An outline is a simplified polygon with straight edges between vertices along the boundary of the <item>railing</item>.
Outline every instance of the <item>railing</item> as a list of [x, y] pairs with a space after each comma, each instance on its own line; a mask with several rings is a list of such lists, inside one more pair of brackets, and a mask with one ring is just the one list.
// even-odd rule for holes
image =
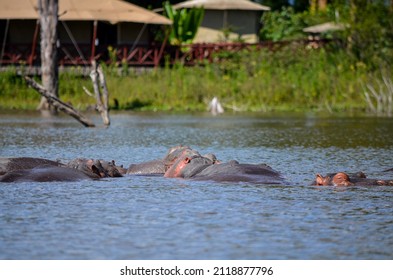
[[[211, 63], [217, 59], [217, 54], [224, 52], [237, 52], [247, 50], [249, 51], [263, 49], [276, 50], [288, 45], [296, 43], [296, 45], [318, 47], [330, 41], [322, 40], [315, 41], [303, 40], [298, 41], [264, 42], [254, 44], [242, 43], [216, 43], [196, 44], [185, 46], [181, 48], [172, 46], [150, 45], [140, 45], [136, 46], [128, 45], [117, 45], [111, 47], [112, 51], [107, 48], [110, 46], [98, 46], [93, 57], [91, 53], [91, 46], [88, 44], [81, 44], [76, 47], [70, 44], [63, 44], [58, 49], [59, 66], [89, 66], [92, 59], [104, 62], [108, 64], [115, 63], [127, 64], [131, 66], [145, 66], [150, 67], [162, 65], [166, 63], [175, 64], [173, 63], [180, 62], [186, 65], [192, 65], [204, 63]], [[31, 45], [13, 44], [14, 45], [7, 44], [0, 60], [0, 65], [4, 66], [9, 65], [19, 65], [40, 66], [40, 50], [39, 45], [33, 52]]]

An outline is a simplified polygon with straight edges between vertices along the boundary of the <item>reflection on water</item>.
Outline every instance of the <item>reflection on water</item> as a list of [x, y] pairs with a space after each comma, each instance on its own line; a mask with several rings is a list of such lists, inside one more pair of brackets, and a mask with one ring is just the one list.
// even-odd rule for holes
[[[80, 156], [96, 158], [115, 159], [118, 164], [128, 164], [162, 157], [169, 147], [181, 144], [190, 146], [204, 153], [214, 152], [222, 161], [234, 159], [244, 163], [266, 163], [282, 173], [290, 185], [283, 187], [233, 183], [196, 182], [156, 177], [127, 177], [94, 182], [1, 184], [0, 189], [0, 259], [391, 259], [393, 255], [393, 187], [360, 188], [310, 187], [315, 174], [339, 171], [363, 171], [371, 177], [393, 177], [380, 171], [393, 167], [393, 127], [391, 118], [363, 118], [269, 115], [227, 115], [216, 117], [207, 115], [135, 114], [112, 114], [112, 127], [87, 129], [68, 117], [42, 119], [38, 114], [22, 115], [1, 113], [0, 118], [0, 157], [22, 156], [41, 157], [66, 161]], [[98, 116], [94, 122], [100, 123]]]

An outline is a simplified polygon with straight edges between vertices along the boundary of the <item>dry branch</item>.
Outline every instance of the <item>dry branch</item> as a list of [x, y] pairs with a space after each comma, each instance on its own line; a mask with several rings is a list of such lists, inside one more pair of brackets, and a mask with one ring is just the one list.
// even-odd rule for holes
[[[110, 124], [109, 112], [108, 99], [108, 95], [109, 95], [103, 71], [101, 66], [99, 65], [94, 61], [92, 61], [92, 70], [90, 74], [91, 80], [92, 78], [93, 88], [95, 93], [96, 99], [96, 109], [101, 115], [104, 125], [109, 126]], [[100, 89], [101, 87], [102, 91]]]
[[363, 87], [364, 95], [370, 111], [377, 115], [393, 116], [393, 83], [390, 79], [383, 75], [382, 76], [382, 81], [378, 80], [375, 82], [379, 87], [379, 91], [370, 83]]
[[94, 97], [94, 96], [87, 88], [83, 86], [82, 89], [83, 87], [84, 92], [88, 95], [92, 97]]
[[44, 87], [29, 77], [25, 75], [25, 79], [28, 85], [29, 85], [39, 92], [41, 95], [47, 99], [49, 103], [58, 109], [69, 115], [77, 120], [85, 126], [88, 127], [94, 127], [95, 125], [88, 119], [81, 114], [71, 106], [61, 101], [61, 100], [54, 96], [50, 95]]

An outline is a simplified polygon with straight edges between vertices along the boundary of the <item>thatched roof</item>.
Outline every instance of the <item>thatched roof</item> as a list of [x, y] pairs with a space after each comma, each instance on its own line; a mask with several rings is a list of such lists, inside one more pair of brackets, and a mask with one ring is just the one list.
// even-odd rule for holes
[[[119, 0], [59, 0], [59, 20], [95, 20], [108, 21], [112, 23], [121, 22], [137, 22], [155, 24], [171, 24], [171, 21], [165, 17], [138, 6]], [[0, 0], [0, 19], [38, 19], [39, 15], [38, 16], [37, 0]]]
[[181, 8], [204, 7], [204, 9], [221, 10], [248, 10], [263, 11], [267, 11], [271, 8], [257, 3], [246, 0], [190, 0], [188, 1], [182, 2], [178, 4], [174, 5], [174, 8]]

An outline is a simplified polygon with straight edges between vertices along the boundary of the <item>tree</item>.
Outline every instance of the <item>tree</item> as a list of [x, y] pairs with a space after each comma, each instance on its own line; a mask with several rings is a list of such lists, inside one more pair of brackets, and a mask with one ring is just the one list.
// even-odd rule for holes
[[382, 64], [390, 63], [393, 55], [392, 49], [393, 45], [393, 20], [392, 11], [389, 6], [389, 3], [384, 0], [351, 0], [347, 3], [342, 4], [341, 17], [344, 22], [348, 23], [347, 36], [347, 49], [354, 59], [374, 68], [380, 68]]
[[181, 46], [185, 44], [191, 44], [196, 35], [196, 34], [204, 16], [204, 8], [179, 9], [179, 10], [173, 8], [169, 1], [168, 1], [164, 3], [164, 8], [165, 14], [168, 18], [172, 20], [171, 32], [169, 36], [169, 42], [173, 45]]
[[[57, 35], [58, 13], [58, 0], [38, 0], [39, 19], [40, 23], [41, 33], [41, 77], [43, 86], [51, 96], [58, 97], [58, 72], [57, 49]], [[38, 110], [50, 110], [53, 114], [57, 110], [52, 106], [50, 104], [45, 97], [42, 97]]]
[[[41, 29], [41, 74], [42, 86], [29, 77], [25, 77], [27, 84], [34, 88], [42, 95], [41, 102], [38, 108], [40, 110], [48, 110], [53, 114], [60, 110], [75, 118], [84, 125], [88, 127], [95, 127], [92, 122], [81, 114], [70, 105], [65, 103], [58, 98], [58, 76], [57, 43], [58, 5], [58, 0], [38, 0], [39, 17]], [[93, 70], [91, 75], [96, 96], [96, 109], [100, 112], [105, 125], [110, 126], [108, 102], [108, 92], [105, 79], [101, 67], [93, 62]], [[101, 86], [103, 92], [99, 91]]]
[[326, 11], [327, 7], [327, 0], [311, 0], [310, 3], [310, 8], [311, 12], [317, 12]]

